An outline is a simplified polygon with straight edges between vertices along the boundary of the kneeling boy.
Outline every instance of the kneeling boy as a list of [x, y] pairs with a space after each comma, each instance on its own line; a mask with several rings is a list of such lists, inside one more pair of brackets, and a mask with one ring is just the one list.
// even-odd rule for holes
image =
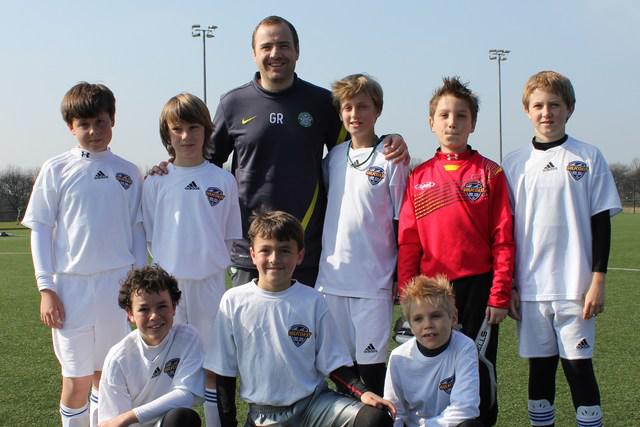
[[192, 326], [185, 324], [173, 325], [173, 319], [181, 294], [176, 279], [157, 266], [149, 266], [131, 271], [121, 287], [118, 299], [119, 305], [127, 312], [129, 319], [137, 328], [110, 350], [106, 358], [100, 385], [99, 414], [100, 427], [132, 425], [170, 427], [175, 426], [201, 426], [201, 421], [197, 413], [190, 408], [195, 403], [201, 400], [204, 394], [203, 353], [200, 337]]
[[408, 282], [401, 299], [403, 314], [408, 321], [415, 337], [393, 350], [390, 357], [385, 384], [384, 396], [398, 408], [394, 426], [457, 426], [471, 427], [483, 425], [474, 419], [479, 416], [479, 379], [477, 354], [472, 340], [453, 328], [457, 322], [457, 313], [452, 287], [445, 276], [430, 277], [418, 276]]
[[[204, 367], [217, 375], [218, 402], [222, 426], [236, 426], [235, 387], [237, 373], [241, 377], [240, 396], [250, 404], [246, 426], [277, 424], [279, 426], [392, 426], [392, 421], [387, 412], [396, 413], [393, 405], [365, 388], [350, 367], [352, 359], [340, 335], [335, 333], [337, 328], [320, 293], [291, 279], [293, 272], [304, 256], [302, 226], [296, 218], [285, 212], [276, 211], [258, 214], [249, 227], [250, 253], [259, 274], [258, 279], [227, 291], [223, 296], [215, 323], [213, 339], [205, 357]], [[328, 390], [325, 379], [329, 375], [333, 381], [346, 387], [361, 401]]]

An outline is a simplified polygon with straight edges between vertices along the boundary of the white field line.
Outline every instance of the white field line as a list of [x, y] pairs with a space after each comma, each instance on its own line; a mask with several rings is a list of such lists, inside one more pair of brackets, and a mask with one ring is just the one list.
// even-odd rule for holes
[[640, 272], [640, 268], [621, 268], [609, 267], [608, 270], [626, 271], [636, 272]]
[[0, 252], [0, 255], [29, 255], [32, 253], [28, 252]]

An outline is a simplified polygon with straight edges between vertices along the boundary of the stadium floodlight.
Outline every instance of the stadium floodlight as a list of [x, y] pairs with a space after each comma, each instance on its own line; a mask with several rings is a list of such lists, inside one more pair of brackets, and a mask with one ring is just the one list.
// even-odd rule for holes
[[510, 50], [498, 49], [490, 49], [489, 52], [489, 60], [497, 60], [498, 66], [498, 94], [499, 116], [499, 159], [502, 164], [503, 151], [502, 130], [502, 119], [501, 96], [501, 62], [502, 62], [507, 60], [507, 56], [510, 52]]
[[198, 37], [202, 37], [203, 55], [203, 75], [204, 99], [205, 105], [207, 102], [206, 77], [206, 39], [215, 37], [214, 31], [219, 27], [212, 25], [208, 26], [206, 29], [202, 28], [199, 24], [192, 24], [192, 37], [196, 38]]

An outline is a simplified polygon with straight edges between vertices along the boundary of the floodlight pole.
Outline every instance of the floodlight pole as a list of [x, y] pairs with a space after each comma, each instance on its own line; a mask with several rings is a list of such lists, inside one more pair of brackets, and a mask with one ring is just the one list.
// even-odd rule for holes
[[203, 55], [203, 74], [204, 96], [204, 103], [207, 104], [206, 75], [206, 38], [214, 38], [214, 30], [218, 28], [217, 26], [213, 25], [210, 26], [205, 29], [200, 27], [197, 23], [192, 26], [192, 37], [196, 38], [198, 37], [202, 37]]
[[502, 162], [503, 152], [502, 129], [502, 119], [501, 96], [501, 62], [507, 60], [507, 56], [510, 52], [510, 50], [496, 49], [490, 49], [489, 52], [489, 60], [497, 60], [498, 66], [498, 92], [499, 100], [498, 98], [499, 108], [499, 158], [501, 164]]

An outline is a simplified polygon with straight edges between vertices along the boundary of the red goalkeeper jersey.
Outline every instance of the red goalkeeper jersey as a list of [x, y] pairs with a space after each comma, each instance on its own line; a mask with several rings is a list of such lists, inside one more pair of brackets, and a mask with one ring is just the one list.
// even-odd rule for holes
[[445, 274], [450, 281], [493, 271], [493, 282], [488, 303], [491, 307], [508, 308], [512, 284], [514, 252], [512, 213], [509, 202], [507, 183], [502, 168], [470, 148], [463, 153], [446, 154], [438, 150], [433, 158], [418, 166], [409, 177], [399, 219], [398, 285], [400, 293], [408, 280], [419, 274], [430, 275]]

